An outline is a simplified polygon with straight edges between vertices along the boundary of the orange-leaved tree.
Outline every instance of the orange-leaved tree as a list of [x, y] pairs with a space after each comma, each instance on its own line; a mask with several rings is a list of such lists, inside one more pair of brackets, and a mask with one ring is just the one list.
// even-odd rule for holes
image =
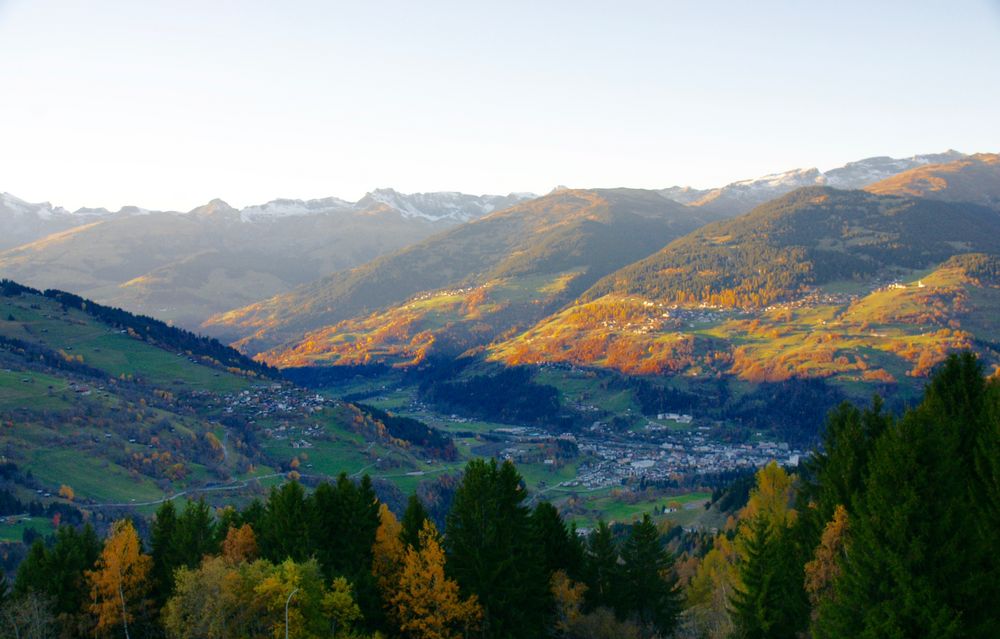
[[392, 596], [390, 601], [402, 635], [414, 639], [455, 639], [466, 636], [476, 627], [482, 616], [482, 611], [474, 595], [466, 599], [462, 598], [457, 582], [446, 577], [444, 572], [445, 556], [440, 541], [440, 536], [433, 523], [428, 520], [424, 524], [419, 536], [420, 549], [409, 548], [406, 552], [396, 592]]
[[228, 564], [233, 565], [251, 561], [257, 557], [257, 543], [254, 531], [250, 524], [243, 524], [240, 528], [232, 527], [227, 531], [227, 535], [222, 544], [222, 555]]
[[130, 520], [120, 520], [114, 523], [94, 570], [86, 573], [91, 589], [92, 603], [89, 610], [98, 618], [94, 629], [95, 635], [100, 635], [113, 626], [122, 625], [126, 639], [130, 639], [129, 625], [148, 605], [147, 597], [152, 585], [150, 578], [152, 558], [143, 553], [138, 535]]
[[375, 541], [372, 548], [372, 572], [374, 576], [388, 615], [391, 622], [397, 623], [398, 619], [395, 614], [395, 608], [391, 603], [392, 598], [399, 588], [399, 581], [405, 558], [405, 546], [402, 540], [403, 527], [389, 508], [383, 502], [379, 509], [380, 524], [376, 532]]

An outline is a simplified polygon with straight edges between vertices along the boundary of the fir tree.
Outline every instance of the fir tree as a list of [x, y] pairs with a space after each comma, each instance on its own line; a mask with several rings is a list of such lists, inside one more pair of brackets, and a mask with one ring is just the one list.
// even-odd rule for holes
[[420, 498], [415, 494], [411, 494], [408, 499], [407, 506], [404, 512], [401, 522], [402, 528], [401, 537], [404, 544], [408, 547], [419, 549], [419, 538], [424, 522], [428, 520], [429, 516]]
[[278, 488], [273, 488], [268, 499], [264, 518], [261, 551], [263, 556], [278, 564], [288, 558], [297, 561], [304, 561], [310, 554], [306, 526], [306, 502], [304, 490], [298, 482], [291, 481]]
[[986, 637], [999, 625], [1000, 586], [989, 575], [996, 548], [995, 537], [977, 536], [978, 496], [975, 488], [975, 444], [988, 424], [983, 414], [987, 408], [981, 371], [972, 356], [951, 357], [933, 379], [920, 406], [910, 411], [880, 438], [871, 459], [865, 490], [856, 501], [847, 556], [842, 562], [840, 577], [835, 581], [836, 597], [821, 608], [816, 627], [817, 637], [871, 636]]
[[531, 543], [530, 511], [522, 503], [526, 496], [518, 473], [510, 462], [499, 464], [494, 460], [472, 460], [466, 467], [463, 479], [455, 495], [451, 511], [448, 516], [446, 540], [449, 574], [458, 582], [464, 596], [476, 595], [483, 611], [482, 634], [488, 638], [537, 637], [544, 635], [547, 619], [552, 609], [548, 577], [537, 551]]
[[571, 578], [579, 579], [582, 559], [582, 548], [575, 532], [568, 529], [557, 509], [548, 502], [540, 502], [534, 509], [531, 515], [532, 542], [537, 548], [544, 562], [546, 571], [550, 575], [561, 569]]
[[584, 573], [587, 590], [585, 594], [586, 607], [587, 611], [602, 607], [613, 609], [618, 607], [618, 600], [621, 590], [622, 575], [619, 563], [619, 554], [617, 545], [610, 527], [602, 519], [588, 538], [584, 566]]
[[676, 625], [681, 608], [681, 596], [677, 588], [677, 579], [672, 555], [661, 545], [659, 531], [646, 513], [641, 520], [633, 524], [629, 535], [622, 548], [623, 572], [623, 590], [619, 605], [624, 617], [633, 617], [643, 625], [655, 627], [663, 636], [671, 634]]
[[218, 550], [218, 542], [216, 538], [215, 523], [209, 507], [201, 498], [197, 501], [189, 500], [186, 504], [184, 511], [177, 517], [172, 546], [172, 553], [179, 565], [191, 568], [196, 567], [206, 555], [216, 554]]
[[168, 500], [158, 508], [153, 520], [150, 533], [151, 552], [153, 557], [152, 578], [154, 582], [154, 597], [158, 604], [162, 605], [173, 591], [173, 577], [175, 569], [181, 565], [176, 550], [177, 515], [173, 502]]

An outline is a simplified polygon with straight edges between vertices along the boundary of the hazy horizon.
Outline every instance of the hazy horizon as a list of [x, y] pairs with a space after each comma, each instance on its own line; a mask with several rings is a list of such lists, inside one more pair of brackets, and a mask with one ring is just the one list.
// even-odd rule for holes
[[943, 5], [931, 2], [794, 6], [771, 2], [738, 5], [636, 2], [611, 9], [597, 3], [504, 4], [486, 7], [455, 3], [369, 5], [312, 3], [280, 8], [262, 3], [89, 3], [0, 1], [0, 76], [9, 99], [0, 103], [5, 152], [0, 159], [0, 191], [69, 208], [138, 206], [185, 211], [218, 197], [238, 208], [282, 197], [305, 199], [334, 196], [354, 201], [375, 188], [390, 187], [402, 192], [544, 193], [561, 184], [572, 187], [706, 188], [795, 168], [827, 169], [870, 156], [904, 157], [955, 149], [968, 153], [1000, 150], [1000, 123], [995, 116], [1000, 84], [1000, 3], [980, 0]]

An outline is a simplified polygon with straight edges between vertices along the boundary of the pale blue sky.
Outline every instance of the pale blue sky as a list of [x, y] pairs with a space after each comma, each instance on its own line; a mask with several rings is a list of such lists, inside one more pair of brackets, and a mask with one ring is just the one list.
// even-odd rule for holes
[[1000, 151], [1000, 0], [817, 2], [806, 1], [518, 2], [357, 1], [345, 2], [99, 1], [0, 0], [0, 189], [30, 200], [47, 199], [67, 207], [136, 205], [186, 210], [216, 196], [240, 206], [280, 197], [358, 197], [371, 188], [389, 186], [405, 191], [544, 192], [555, 186], [709, 186], [795, 167], [829, 168], [870, 155], [905, 155], [946, 150]]

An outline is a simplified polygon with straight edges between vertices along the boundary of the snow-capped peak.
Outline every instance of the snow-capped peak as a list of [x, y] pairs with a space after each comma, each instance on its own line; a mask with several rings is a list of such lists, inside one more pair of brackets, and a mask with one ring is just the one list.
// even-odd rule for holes
[[322, 214], [352, 209], [353, 204], [344, 200], [334, 197], [307, 200], [293, 199], [276, 199], [263, 204], [248, 206], [240, 211], [240, 217], [245, 222], [294, 216]]
[[745, 180], [732, 183], [728, 187], [769, 188], [796, 188], [809, 185], [824, 184], [823, 176], [818, 169], [813, 168], [807, 169], [795, 169], [788, 171], [766, 175], [753, 179]]
[[38, 218], [47, 220], [54, 216], [65, 215], [69, 215], [69, 212], [61, 207], [54, 207], [50, 202], [34, 203], [30, 203], [6, 192], [0, 193], [0, 210], [8, 212], [12, 214], [16, 217], [27, 216], [33, 216]]
[[464, 222], [484, 216], [496, 210], [507, 207], [535, 196], [524, 193], [513, 193], [505, 196], [495, 195], [471, 195], [458, 192], [440, 192], [403, 194], [389, 188], [381, 188], [370, 192], [354, 206], [359, 210], [370, 210], [387, 209], [397, 212], [405, 217], [425, 219], [431, 221], [449, 220], [459, 222]]

